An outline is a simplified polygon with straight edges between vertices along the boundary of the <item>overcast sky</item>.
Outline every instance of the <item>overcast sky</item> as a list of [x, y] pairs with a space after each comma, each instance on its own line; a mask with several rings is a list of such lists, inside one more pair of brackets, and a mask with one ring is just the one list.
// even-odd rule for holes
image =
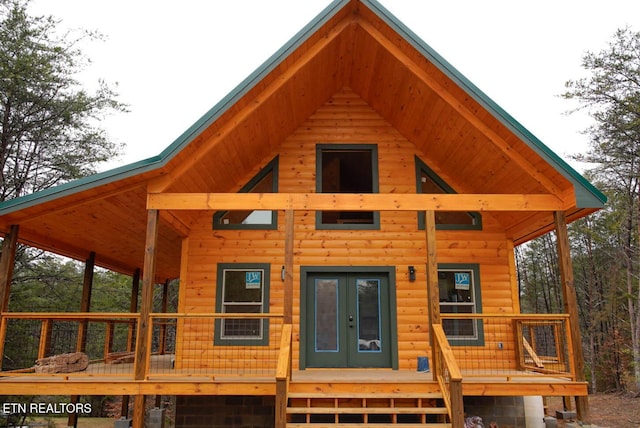
[[[104, 126], [115, 141], [126, 144], [126, 154], [108, 167], [120, 166], [157, 155], [330, 4], [331, 0], [183, 0], [179, 2], [163, 0], [32, 0], [32, 14], [52, 14], [62, 20], [61, 27], [96, 29], [108, 38], [103, 42], [93, 42], [82, 49], [94, 62], [82, 77], [88, 87], [101, 78], [118, 85], [120, 100], [130, 105], [130, 112], [113, 116], [104, 121]], [[640, 0], [540, 0], [536, 1], [490, 0], [379, 0], [386, 8], [506, 111], [559, 155], [580, 170], [579, 166], [569, 160], [569, 155], [587, 149], [587, 138], [580, 133], [590, 124], [584, 115], [564, 115], [573, 106], [558, 96], [563, 91], [565, 81], [585, 75], [580, 64], [585, 51], [599, 51], [607, 46], [617, 28], [627, 27], [640, 32]]]

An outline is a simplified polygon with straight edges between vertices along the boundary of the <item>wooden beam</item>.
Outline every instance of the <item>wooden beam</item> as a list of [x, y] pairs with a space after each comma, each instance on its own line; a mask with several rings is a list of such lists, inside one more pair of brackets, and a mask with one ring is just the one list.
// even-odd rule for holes
[[[142, 294], [136, 344], [134, 376], [136, 380], [144, 380], [147, 369], [147, 362], [150, 350], [148, 349], [149, 329], [149, 316], [152, 310], [153, 290], [155, 277], [156, 257], [158, 237], [158, 227], [159, 211], [153, 209], [148, 211], [145, 251], [142, 285]], [[136, 399], [136, 408], [138, 405]]]
[[436, 242], [436, 228], [435, 215], [434, 211], [427, 211], [425, 214], [425, 229], [427, 258], [426, 265], [427, 283], [428, 315], [431, 350], [431, 357], [433, 366], [432, 371], [433, 380], [435, 381], [438, 373], [439, 373], [437, 353], [437, 349], [434, 336], [434, 324], [440, 324], [439, 288], [438, 281], [438, 272]]
[[172, 213], [168, 211], [163, 211], [160, 213], [160, 217], [164, 223], [168, 224], [175, 232], [179, 234], [179, 236], [184, 237], [189, 236], [190, 228], [176, 216]]
[[[96, 254], [91, 251], [89, 258], [85, 261], [85, 265], [83, 281], [82, 299], [80, 306], [80, 312], [90, 312], [91, 300]], [[78, 328], [76, 351], [80, 352], [84, 352], [86, 348], [87, 331], [88, 327], [88, 322], [85, 320], [79, 323]]]
[[294, 211], [290, 209], [285, 211], [285, 253], [284, 268], [285, 272], [284, 283], [284, 304], [283, 313], [284, 315], [283, 324], [292, 324], [293, 300], [293, 280], [294, 258], [294, 252], [293, 248], [294, 240]]
[[148, 194], [147, 209], [158, 210], [283, 210], [292, 209], [296, 210], [383, 211], [537, 211], [556, 211], [565, 209], [562, 199], [550, 194], [377, 194], [279, 193], [162, 193], [164, 194]]
[[[557, 240], [557, 247], [562, 287], [564, 311], [569, 315], [570, 325], [570, 332], [572, 345], [573, 365], [575, 371], [576, 381], [585, 381], [584, 364], [577, 301], [572, 262], [570, 252], [570, 246], [565, 215], [563, 211], [556, 211], [554, 217]], [[576, 408], [578, 419], [584, 422], [588, 422], [589, 415], [588, 402], [588, 397], [584, 396], [576, 396]]]

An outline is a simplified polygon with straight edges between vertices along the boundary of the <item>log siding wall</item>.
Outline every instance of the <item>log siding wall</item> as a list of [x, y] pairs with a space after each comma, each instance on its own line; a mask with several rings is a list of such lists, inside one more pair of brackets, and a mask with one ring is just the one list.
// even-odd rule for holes
[[[380, 212], [380, 230], [315, 230], [315, 213], [297, 211], [295, 216], [294, 259], [294, 302], [293, 313], [294, 335], [294, 369], [298, 368], [300, 305], [300, 266], [396, 266], [396, 283], [399, 369], [415, 369], [417, 356], [428, 355], [429, 343], [427, 309], [425, 232], [418, 229], [417, 212]], [[420, 151], [349, 89], [344, 89], [331, 98], [264, 160], [264, 164], [279, 155], [279, 190], [283, 192], [315, 193], [315, 163], [316, 144], [374, 144], [378, 146], [380, 193], [415, 193], [416, 184], [414, 159], [416, 155], [440, 175], [438, 167], [429, 163], [429, 155]], [[280, 269], [284, 262], [284, 212], [279, 212], [278, 230], [212, 230], [212, 213], [203, 214], [192, 228], [190, 238], [184, 241], [180, 312], [213, 312], [215, 307], [217, 263], [271, 263], [270, 313], [281, 313], [283, 309], [283, 293]], [[511, 313], [519, 311], [513, 261], [513, 246], [490, 213], [484, 213], [482, 231], [437, 231], [438, 263], [478, 263], [480, 267], [483, 313]], [[509, 346], [509, 337], [491, 338], [491, 332], [485, 329], [486, 350], [495, 349], [495, 342], [500, 341]], [[463, 188], [464, 177], [440, 176], [454, 188]], [[202, 339], [200, 351], [213, 352], [213, 337]], [[409, 282], [407, 270], [410, 265], [416, 266], [416, 282]], [[248, 181], [265, 165], [258, 165], [244, 181]], [[489, 352], [491, 358], [496, 358], [495, 353]], [[464, 145], [464, 135], [459, 143]]]

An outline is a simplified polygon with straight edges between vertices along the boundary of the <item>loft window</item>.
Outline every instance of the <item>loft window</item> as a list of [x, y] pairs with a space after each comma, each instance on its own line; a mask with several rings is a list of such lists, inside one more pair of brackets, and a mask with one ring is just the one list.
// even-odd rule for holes
[[[220, 313], [247, 313], [256, 314], [268, 312], [268, 305], [270, 268], [269, 264], [218, 264], [216, 304], [216, 310]], [[215, 345], [268, 345], [268, 320], [259, 318], [227, 318], [216, 321], [215, 340]]]
[[[215, 212], [213, 219], [213, 229], [277, 229], [277, 212], [269, 210], [229, 210], [231, 211]], [[278, 189], [277, 181], [278, 173], [278, 158], [276, 157], [245, 185], [240, 189], [239, 193], [277, 193]]]
[[[317, 145], [316, 159], [317, 165], [317, 179], [316, 192], [321, 193], [352, 193], [357, 194], [378, 192], [378, 172], [377, 149], [376, 145]], [[318, 211], [316, 215], [317, 229], [379, 229], [379, 211]]]
[[[482, 218], [480, 214], [476, 212], [452, 211], [435, 211], [435, 215], [436, 229], [463, 230], [482, 230]], [[421, 160], [415, 157], [417, 185], [416, 192], [423, 194], [448, 194], [457, 193], [447, 184]], [[420, 230], [425, 228], [424, 212], [420, 212], [418, 218]]]
[[[440, 264], [438, 268], [438, 278], [440, 309], [441, 314], [453, 313], [458, 314], [472, 314], [481, 312], [481, 305], [479, 271], [478, 265], [474, 264], [469, 265], [459, 264]], [[449, 342], [453, 345], [484, 345], [483, 325], [481, 320], [472, 318], [464, 319], [465, 318], [447, 319], [443, 315], [442, 325]]]

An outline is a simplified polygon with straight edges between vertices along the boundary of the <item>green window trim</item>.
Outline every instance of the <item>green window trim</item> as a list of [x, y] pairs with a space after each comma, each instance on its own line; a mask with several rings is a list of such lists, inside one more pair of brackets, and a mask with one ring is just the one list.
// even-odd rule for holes
[[[482, 303], [479, 264], [459, 264], [438, 264], [438, 284], [440, 296], [440, 311], [441, 315], [448, 313], [482, 313]], [[448, 340], [452, 346], [485, 346], [483, 319], [459, 319], [455, 320], [443, 318], [442, 325]], [[467, 288], [461, 283], [461, 289], [457, 291], [457, 286], [452, 289], [446, 281], [448, 275], [458, 273], [468, 273], [470, 276]], [[472, 335], [455, 334], [456, 331], [472, 331]], [[449, 294], [455, 289], [455, 298]], [[465, 301], [465, 295], [469, 302]]]
[[[443, 180], [419, 158], [415, 155], [416, 181], [416, 193], [422, 193], [422, 174], [427, 175], [434, 183], [438, 187], [442, 190], [442, 193], [453, 194], [458, 193]], [[472, 221], [470, 224], [443, 223], [441, 220], [440, 222], [436, 211], [436, 230], [482, 230], [482, 217], [480, 213], [476, 212], [466, 212]], [[424, 212], [418, 212], [418, 226], [420, 230], [425, 230], [425, 216]]]
[[[216, 299], [216, 313], [237, 313], [235, 312], [228, 312], [227, 308], [246, 306], [254, 306], [259, 311], [248, 311], [252, 313], [269, 313], [270, 281], [270, 264], [260, 263], [217, 263]], [[242, 322], [254, 323], [260, 333], [253, 336], [241, 337], [242, 334], [226, 336], [222, 332], [234, 329], [234, 325], [228, 325], [228, 320], [218, 319], [215, 322], [214, 345], [219, 346], [269, 346], [269, 319], [258, 320], [254, 319], [247, 319]], [[256, 287], [256, 282], [250, 282], [247, 275], [245, 284], [246, 290], [260, 289], [261, 301], [239, 299], [226, 301], [225, 281], [227, 272], [243, 273], [241, 272], [251, 273], [260, 272], [259, 288]], [[254, 290], [251, 294], [257, 294]]]
[[[277, 211], [273, 210], [268, 214], [268, 210], [264, 210], [265, 212], [264, 216], [270, 216], [269, 222], [248, 224], [238, 223], [232, 223], [228, 224], [224, 222], [227, 215], [234, 211], [219, 211], [213, 214], [213, 229], [240, 230], [238, 229], [253, 230], [277, 230]], [[263, 168], [244, 186], [237, 193], [249, 193], [270, 174], [272, 178], [271, 188], [269, 192], [274, 193], [278, 193], [278, 177], [279, 165], [278, 156], [277, 156]], [[256, 210], [251, 213], [259, 211]]]
[[[323, 193], [323, 153], [329, 152], [370, 151], [371, 163], [370, 167], [371, 173], [371, 193], [379, 193], [378, 153], [376, 144], [316, 144], [316, 193]], [[371, 211], [372, 217], [371, 222], [365, 223], [354, 221], [356, 222], [331, 223], [323, 221], [323, 211], [316, 211], [316, 230], [380, 230], [380, 215], [379, 211]], [[363, 192], [350, 192], [348, 191], [344, 193], [365, 193]]]

